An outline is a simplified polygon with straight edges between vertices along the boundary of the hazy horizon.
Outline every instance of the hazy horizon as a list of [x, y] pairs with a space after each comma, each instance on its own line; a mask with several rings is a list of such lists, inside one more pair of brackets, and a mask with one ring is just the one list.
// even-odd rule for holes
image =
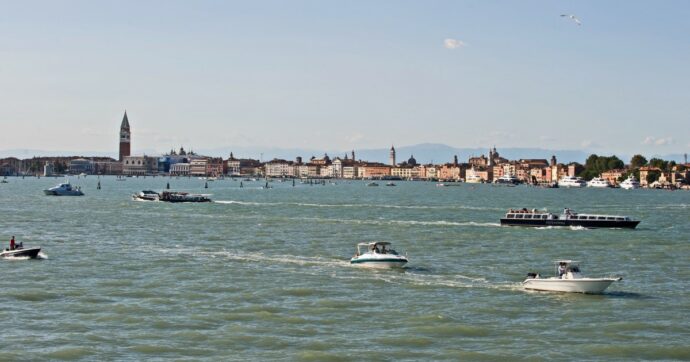
[[[689, 3], [681, 1], [650, 2], [632, 1], [528, 1], [524, 2], [474, 1], [403, 2], [395, 1], [333, 3], [306, 1], [208, 2], [154, 1], [142, 2], [38, 1], [5, 3], [0, 18], [0, 96], [4, 100], [0, 112], [0, 150], [27, 149], [117, 153], [118, 129], [126, 108], [132, 128], [132, 154], [148, 150], [165, 151], [172, 148], [211, 149], [227, 147], [292, 148], [335, 150], [367, 149], [433, 143], [465, 148], [538, 148], [562, 150], [585, 150], [592, 153], [661, 155], [686, 153], [690, 147], [690, 128], [686, 127], [690, 106], [690, 92], [685, 83], [690, 77], [690, 49], [684, 36], [690, 32]], [[576, 14], [582, 26], [559, 15]]]

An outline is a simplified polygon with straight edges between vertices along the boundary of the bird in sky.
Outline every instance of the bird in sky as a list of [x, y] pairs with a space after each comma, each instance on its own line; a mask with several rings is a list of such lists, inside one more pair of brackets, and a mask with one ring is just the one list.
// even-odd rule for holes
[[582, 24], [581, 23], [578, 18], [574, 15], [570, 14], [563, 14], [559, 15], [562, 17], [566, 17], [572, 19], [578, 26]]

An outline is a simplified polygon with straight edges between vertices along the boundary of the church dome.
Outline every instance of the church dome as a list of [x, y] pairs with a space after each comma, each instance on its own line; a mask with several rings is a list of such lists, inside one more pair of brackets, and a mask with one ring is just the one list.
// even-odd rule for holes
[[413, 156], [412, 154], [411, 156], [408, 160], [407, 163], [412, 166], [417, 165], [417, 161], [416, 160]]

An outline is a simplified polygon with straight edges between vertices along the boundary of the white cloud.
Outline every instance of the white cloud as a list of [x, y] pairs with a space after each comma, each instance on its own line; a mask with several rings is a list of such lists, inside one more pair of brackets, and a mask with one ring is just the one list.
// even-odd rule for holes
[[642, 144], [647, 145], [655, 145], [660, 146], [673, 144], [673, 139], [670, 137], [666, 137], [658, 138], [651, 136], [647, 136], [642, 142]]
[[448, 38], [444, 40], [444, 47], [447, 49], [455, 49], [463, 47], [465, 47], [467, 44], [462, 41], [456, 39]]

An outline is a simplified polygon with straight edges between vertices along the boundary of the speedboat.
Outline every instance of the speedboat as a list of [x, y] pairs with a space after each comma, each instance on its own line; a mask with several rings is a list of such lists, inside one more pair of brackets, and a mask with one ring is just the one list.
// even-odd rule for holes
[[597, 188], [607, 188], [611, 187], [611, 184], [606, 179], [599, 177], [597, 177], [587, 182], [586, 186], [588, 187]]
[[37, 258], [39, 253], [41, 249], [40, 247], [24, 248], [22, 243], [17, 244], [13, 250], [6, 248], [0, 251], [0, 258], [28, 258], [33, 259]]
[[501, 184], [516, 185], [520, 183], [519, 179], [515, 176], [513, 175], [507, 174], [498, 178], [493, 182], [496, 184]]
[[515, 226], [548, 227], [549, 226], [578, 226], [588, 228], [626, 228], [633, 229], [641, 222], [638, 220], [634, 220], [627, 216], [613, 215], [587, 214], [577, 213], [566, 207], [560, 215], [534, 209], [530, 210], [524, 208], [522, 209], [510, 209], [500, 221], [500, 225]]
[[567, 187], [580, 188], [586, 186], [586, 181], [584, 181], [581, 177], [571, 176], [563, 176], [558, 182], [558, 186], [561, 187]]
[[357, 244], [356, 254], [351, 259], [351, 264], [377, 268], [402, 268], [408, 261], [407, 257], [399, 254], [391, 248], [391, 243], [387, 242], [363, 242]]
[[523, 283], [523, 287], [527, 289], [545, 291], [568, 292], [594, 294], [602, 293], [612, 282], [623, 280], [619, 277], [613, 278], [593, 278], [583, 277], [579, 267], [578, 262], [570, 260], [556, 260], [555, 265], [556, 273], [554, 277], [542, 278], [538, 273], [528, 273], [527, 279]]
[[630, 175], [627, 179], [622, 182], [621, 181], [620, 187], [624, 189], [636, 189], [640, 188], [640, 184], [634, 175]]
[[45, 195], [62, 196], [80, 196], [84, 195], [79, 186], [73, 188], [70, 183], [66, 182], [67, 183], [62, 183], [54, 187], [44, 190]]
[[379, 186], [379, 184], [375, 182], [371, 182], [366, 184], [368, 185], [366, 186], [376, 187], [374, 186]]
[[386, 186], [396, 186], [396, 184], [392, 182], [388, 182], [387, 184], [386, 182]]
[[159, 201], [161, 195], [154, 191], [148, 190], [144, 190], [140, 192], [133, 195], [133, 200], [150, 201]]

